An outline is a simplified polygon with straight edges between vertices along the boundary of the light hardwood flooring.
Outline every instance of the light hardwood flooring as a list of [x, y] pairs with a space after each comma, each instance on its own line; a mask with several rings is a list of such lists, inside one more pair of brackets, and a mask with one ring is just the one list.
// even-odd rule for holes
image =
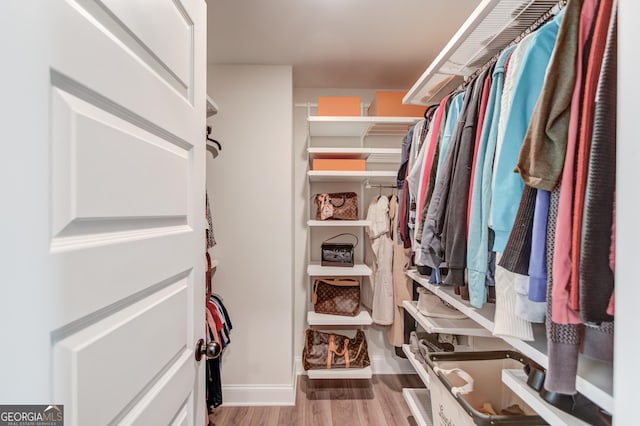
[[263, 425], [268, 426], [392, 426], [416, 425], [402, 394], [402, 388], [423, 388], [424, 384], [417, 375], [376, 375], [370, 380], [310, 380], [305, 376], [299, 376], [297, 389], [295, 406], [269, 407], [217, 407], [210, 416], [210, 426], [240, 425], [253, 426]]

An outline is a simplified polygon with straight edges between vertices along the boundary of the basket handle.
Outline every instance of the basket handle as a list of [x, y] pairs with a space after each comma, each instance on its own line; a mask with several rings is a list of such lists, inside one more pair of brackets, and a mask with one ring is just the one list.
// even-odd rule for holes
[[322, 242], [325, 243], [334, 239], [341, 236], [347, 235], [351, 236], [355, 239], [355, 243], [354, 248], [358, 246], [359, 240], [357, 236], [351, 233], [343, 233], [336, 235], [327, 239]]
[[442, 374], [446, 375], [454, 373], [463, 380], [467, 382], [464, 386], [456, 387], [451, 387], [451, 393], [455, 396], [461, 394], [463, 395], [472, 392], [474, 387], [474, 379], [470, 374], [463, 370], [459, 368], [455, 368], [447, 370], [437, 367], [432, 368], [436, 374]]

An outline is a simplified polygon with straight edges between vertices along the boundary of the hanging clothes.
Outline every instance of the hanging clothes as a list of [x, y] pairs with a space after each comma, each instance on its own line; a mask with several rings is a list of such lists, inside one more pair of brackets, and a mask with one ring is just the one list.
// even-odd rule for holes
[[213, 224], [210, 205], [209, 200], [208, 194], [205, 190], [206, 214], [206, 218], [208, 227], [205, 231], [207, 244], [207, 249], [213, 248], [216, 244], [214, 235]]
[[411, 249], [405, 248], [397, 231], [398, 224], [400, 220], [400, 215], [396, 213], [395, 222], [392, 227], [393, 255], [393, 261], [392, 265], [393, 275], [393, 300], [394, 304], [393, 313], [393, 325], [387, 329], [387, 336], [390, 344], [396, 347], [401, 347], [404, 343], [404, 314], [403, 301], [412, 301], [412, 280], [405, 274], [411, 263]]
[[556, 17], [520, 42], [514, 54], [514, 59], [522, 58], [517, 64], [512, 64], [514, 70], [513, 79], [514, 86], [510, 105], [506, 106], [508, 110], [504, 124], [503, 138], [499, 138], [496, 153], [493, 180], [493, 193], [499, 193], [501, 197], [493, 197], [491, 207], [491, 223], [495, 234], [494, 251], [503, 252], [513, 224], [524, 185], [518, 175], [513, 172], [535, 106], [543, 86], [546, 70], [553, 51], [560, 23], [564, 15], [563, 9]]
[[515, 49], [515, 45], [504, 50], [494, 66], [490, 91], [478, 149], [477, 166], [473, 177], [474, 185], [472, 189], [471, 200], [467, 254], [468, 283], [470, 296], [470, 303], [477, 308], [481, 308], [487, 299], [485, 286], [491, 260], [492, 244], [489, 237], [490, 231], [488, 226], [489, 212], [492, 194], [491, 186], [495, 148], [497, 141], [497, 133], [499, 117], [501, 110], [502, 94], [506, 65], [508, 60]]
[[566, 151], [571, 106], [576, 78], [580, 78], [577, 68], [581, 67], [581, 61], [576, 61], [581, 42], [578, 35], [583, 0], [569, 0], [565, 8], [565, 14], [559, 29], [555, 49], [551, 57], [541, 95], [532, 115], [529, 127], [520, 152], [516, 169], [520, 174], [525, 184], [537, 189], [552, 191], [560, 180]]
[[367, 228], [367, 232], [370, 244], [370, 251], [373, 256], [371, 283], [371, 288], [373, 292], [371, 305], [373, 322], [379, 325], [389, 325], [393, 323], [394, 314], [393, 289], [393, 270], [392, 266], [393, 254], [393, 243], [390, 237], [391, 221], [391, 214], [394, 220], [397, 209], [397, 200], [394, 196], [390, 204], [388, 197], [381, 196], [371, 201], [366, 220], [371, 221], [371, 225]]
[[615, 249], [614, 198], [616, 179], [615, 167], [616, 157], [616, 117], [617, 57], [617, 16], [613, 14], [601, 71], [595, 105], [593, 137], [591, 142], [585, 198], [580, 256], [580, 318], [587, 323], [599, 323], [603, 321], [611, 321], [613, 317], [614, 253]]
[[561, 187], [558, 211], [558, 224], [555, 236], [554, 265], [554, 282], [552, 298], [552, 313], [554, 322], [564, 324], [580, 324], [581, 320], [578, 313], [570, 307], [570, 296], [569, 289], [571, 278], [571, 245], [573, 197], [576, 150], [580, 125], [583, 79], [583, 53], [593, 26], [598, 8], [598, 0], [586, 0], [582, 8], [580, 18], [579, 41], [577, 61], [576, 81], [572, 98], [571, 111], [566, 152], [560, 186]]
[[487, 68], [472, 84], [471, 97], [463, 122], [461, 122], [460, 141], [451, 179], [451, 188], [448, 199], [443, 239], [445, 243], [444, 251], [448, 269], [448, 273], [444, 280], [444, 284], [467, 288], [466, 294], [468, 295], [468, 288], [465, 283], [464, 272], [466, 264], [467, 224], [467, 215], [472, 163], [474, 154], [480, 104], [486, 76], [491, 70]]

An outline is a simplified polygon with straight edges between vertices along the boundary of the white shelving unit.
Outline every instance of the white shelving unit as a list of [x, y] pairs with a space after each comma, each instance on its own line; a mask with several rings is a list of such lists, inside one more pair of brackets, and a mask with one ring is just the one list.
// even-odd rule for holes
[[319, 263], [312, 263], [307, 266], [307, 274], [310, 276], [371, 276], [372, 272], [371, 268], [365, 264], [356, 264], [352, 267], [321, 266]]
[[212, 98], [207, 95], [206, 99], [207, 113], [207, 118], [208, 118], [218, 113], [219, 109], [217, 105], [213, 100]]
[[433, 426], [430, 392], [425, 389], [417, 389], [403, 388], [403, 396], [416, 422], [420, 426]]
[[490, 331], [489, 331], [471, 319], [450, 319], [429, 317], [420, 313], [417, 308], [417, 302], [413, 301], [404, 301], [403, 306], [406, 312], [410, 314], [427, 333], [443, 333], [459, 335], [486, 337], [493, 337]]
[[[596, 404], [609, 412], [613, 414], [613, 373], [611, 364], [581, 357], [578, 366], [578, 375], [576, 383], [577, 390]], [[494, 325], [493, 321], [495, 310], [495, 306], [491, 304], [485, 304], [482, 309], [476, 309], [453, 293], [453, 286], [436, 286], [428, 282], [428, 277], [421, 276], [417, 271], [413, 270], [406, 273], [413, 280], [437, 295], [476, 322], [492, 333]], [[534, 341], [528, 342], [513, 338], [502, 338], [517, 350], [545, 368], [548, 368], [547, 343], [545, 331], [543, 325], [534, 325]]]
[[[308, 190], [310, 199], [315, 193], [352, 191], [358, 193], [358, 210], [361, 218], [367, 211], [365, 190], [374, 185], [395, 185], [401, 154], [402, 138], [407, 132], [410, 126], [419, 121], [422, 117], [344, 117], [310, 116], [307, 119], [308, 128], [307, 153], [309, 162], [308, 179]], [[319, 264], [319, 249], [321, 235], [324, 240], [332, 228], [343, 230], [347, 228], [363, 242], [365, 229], [372, 224], [368, 220], [331, 220], [323, 221], [311, 219], [307, 221], [309, 240], [307, 274], [310, 278], [310, 288], [314, 277], [323, 276], [329, 277], [334, 276], [371, 277], [372, 269], [364, 263], [364, 244], [360, 245], [355, 253], [356, 263], [353, 267], [324, 267]], [[318, 314], [309, 309], [307, 313], [307, 325], [312, 326], [345, 329], [373, 325], [371, 313], [363, 308], [356, 317]], [[314, 159], [358, 159], [365, 160], [365, 171], [340, 171], [310, 170]], [[309, 378], [371, 378], [371, 368], [360, 371], [349, 369], [325, 371], [308, 371]], [[315, 215], [314, 203], [310, 203], [309, 216], [312, 219]]]
[[329, 369], [307, 370], [307, 376], [311, 379], [372, 379], [372, 371], [371, 367], [366, 367], [364, 368], [337, 368]]
[[416, 357], [410, 350], [410, 345], [404, 344], [402, 347], [403, 351], [407, 357], [407, 358], [427, 388], [430, 388], [430, 380], [427, 369], [425, 367]]
[[373, 323], [372, 318], [368, 311], [362, 308], [357, 315], [352, 317], [348, 316], [322, 314], [311, 311], [307, 311], [307, 323], [311, 326], [361, 326], [370, 325]]
[[366, 220], [307, 220], [307, 227], [365, 227], [370, 226], [371, 222]]
[[538, 393], [527, 385], [527, 376], [522, 370], [502, 370], [502, 381], [515, 393], [535, 411], [550, 424], [556, 426], [584, 426], [588, 424], [549, 404], [540, 399]]

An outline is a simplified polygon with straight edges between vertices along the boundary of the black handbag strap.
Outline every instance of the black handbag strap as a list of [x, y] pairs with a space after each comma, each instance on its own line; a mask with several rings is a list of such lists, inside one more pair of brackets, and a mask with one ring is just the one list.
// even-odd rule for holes
[[355, 240], [356, 241], [354, 247], [354, 248], [358, 246], [359, 240], [357, 236], [351, 233], [342, 233], [340, 234], [339, 234], [329, 238], [321, 243], [323, 244], [332, 240], [338, 237], [346, 235], [352, 236]]

